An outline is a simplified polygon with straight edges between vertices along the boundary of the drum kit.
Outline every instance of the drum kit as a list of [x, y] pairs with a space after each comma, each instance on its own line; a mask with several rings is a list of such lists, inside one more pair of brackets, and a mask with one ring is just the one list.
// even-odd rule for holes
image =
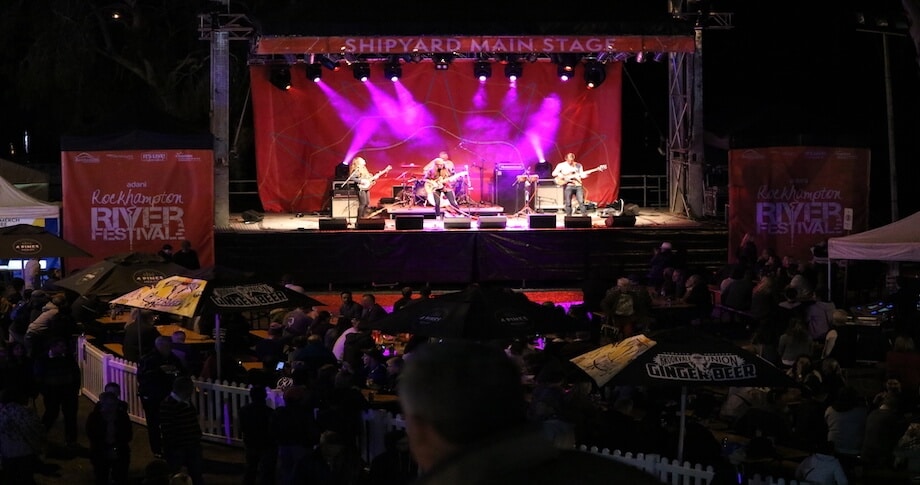
[[[435, 193], [426, 189], [426, 180], [423, 174], [410, 173], [411, 172], [405, 171], [395, 179], [402, 181], [402, 189], [399, 193], [394, 205], [401, 206], [411, 207], [420, 206], [434, 206], [434, 202]], [[461, 205], [471, 203], [469, 192], [470, 185], [469, 176], [467, 175], [457, 180], [454, 186], [454, 192], [457, 203]], [[445, 206], [449, 204], [442, 192], [441, 206]], [[402, 165], [402, 168], [416, 168], [414, 164]]]

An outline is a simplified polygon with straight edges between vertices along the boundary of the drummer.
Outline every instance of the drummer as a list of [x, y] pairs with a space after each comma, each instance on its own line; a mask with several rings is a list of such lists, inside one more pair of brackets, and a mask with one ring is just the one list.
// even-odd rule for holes
[[428, 173], [433, 170], [438, 163], [443, 163], [445, 169], [446, 169], [451, 173], [455, 173], [455, 167], [454, 162], [451, 161], [448, 152], [444, 151], [441, 151], [436, 158], [433, 159], [429, 162], [423, 167], [423, 173], [427, 174]]

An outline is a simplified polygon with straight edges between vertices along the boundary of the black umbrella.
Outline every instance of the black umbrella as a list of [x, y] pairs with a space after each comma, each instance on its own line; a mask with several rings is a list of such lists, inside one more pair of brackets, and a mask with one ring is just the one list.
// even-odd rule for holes
[[681, 425], [677, 460], [682, 460], [685, 425], [687, 387], [709, 386], [770, 387], [788, 388], [797, 387], [797, 383], [784, 372], [767, 361], [727, 340], [706, 333], [698, 328], [688, 327], [678, 327], [648, 334], [631, 337], [615, 344], [611, 344], [571, 359], [573, 363], [586, 372], [600, 386], [611, 384], [643, 386], [672, 386], [681, 388]]
[[15, 258], [19, 259], [36, 258], [90, 257], [93, 256], [82, 249], [51, 233], [40, 227], [27, 224], [19, 224], [0, 228], [0, 258]]
[[188, 277], [208, 281], [198, 311], [210, 313], [222, 313], [261, 310], [283, 307], [287, 308], [300, 307], [307, 308], [324, 305], [324, 303], [309, 296], [276, 283], [261, 281], [255, 278], [253, 273], [216, 265], [194, 270], [187, 270], [181, 274]]
[[134, 252], [114, 255], [70, 275], [55, 282], [55, 286], [72, 291], [84, 297], [94, 296], [103, 299], [121, 295], [142, 287], [153, 285], [165, 277], [180, 274], [189, 270], [179, 265], [166, 261], [161, 257], [155, 254]]
[[505, 288], [474, 286], [465, 290], [441, 295], [433, 298], [415, 301], [377, 321], [363, 324], [361, 328], [378, 330], [391, 335], [402, 333], [441, 338], [463, 338], [477, 340], [516, 338], [542, 334], [578, 330], [577, 321], [560, 310], [533, 302], [524, 294]]

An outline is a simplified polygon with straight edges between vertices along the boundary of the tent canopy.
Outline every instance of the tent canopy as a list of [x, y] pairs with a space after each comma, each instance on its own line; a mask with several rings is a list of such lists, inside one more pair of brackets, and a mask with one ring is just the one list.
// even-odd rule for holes
[[44, 202], [31, 197], [18, 189], [0, 176], [0, 226], [13, 225], [23, 223], [29, 224], [36, 219], [60, 219], [60, 209], [58, 205]]
[[832, 259], [858, 260], [897, 261], [920, 261], [920, 211], [910, 216], [878, 228], [844, 237], [830, 238], [828, 242], [828, 256]]

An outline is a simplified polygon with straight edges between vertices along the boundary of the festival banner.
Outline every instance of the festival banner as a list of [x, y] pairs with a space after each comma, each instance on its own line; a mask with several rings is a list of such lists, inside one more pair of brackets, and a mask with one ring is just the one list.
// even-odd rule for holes
[[115, 254], [130, 252], [156, 253], [168, 242], [177, 251], [183, 240], [190, 240], [203, 266], [214, 264], [214, 212], [213, 151], [204, 149], [140, 149], [130, 150], [62, 151], [62, 176], [64, 211], [64, 238], [93, 254], [94, 258], [68, 259], [68, 267], [78, 269]]
[[789, 255], [799, 261], [812, 260], [811, 248], [827, 239], [865, 230], [868, 223], [870, 154], [869, 149], [824, 147], [766, 147], [729, 150], [729, 185], [729, 261], [735, 261], [738, 246], [746, 233], [752, 234], [758, 249], [773, 248], [780, 257]]

